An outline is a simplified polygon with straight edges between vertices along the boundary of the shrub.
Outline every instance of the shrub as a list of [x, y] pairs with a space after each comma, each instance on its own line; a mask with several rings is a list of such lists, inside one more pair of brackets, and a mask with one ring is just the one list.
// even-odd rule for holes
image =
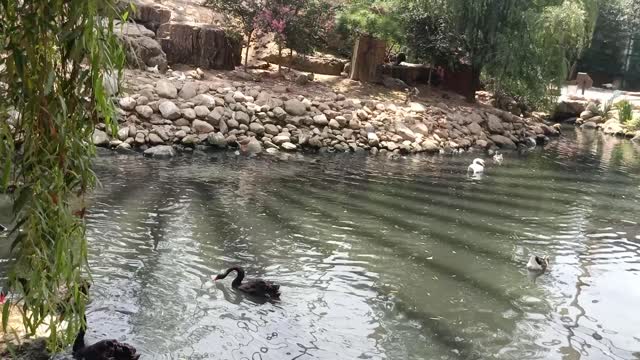
[[625, 123], [629, 121], [633, 120], [632, 106], [630, 102], [628, 100], [624, 100], [615, 105], [618, 110], [619, 118], [620, 123]]

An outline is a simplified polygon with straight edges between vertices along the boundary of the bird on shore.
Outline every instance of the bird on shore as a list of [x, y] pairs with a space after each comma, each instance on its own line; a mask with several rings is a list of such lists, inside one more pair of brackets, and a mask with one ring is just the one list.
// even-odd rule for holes
[[213, 276], [213, 281], [221, 280], [227, 277], [231, 272], [236, 271], [237, 275], [232, 284], [233, 288], [253, 296], [274, 299], [279, 299], [280, 295], [279, 289], [280, 285], [275, 284], [272, 282], [260, 279], [248, 279], [243, 283], [245, 272], [243, 268], [239, 267], [233, 267], [228, 269], [224, 273]]
[[499, 165], [502, 165], [503, 161], [504, 161], [503, 154], [497, 153], [493, 155], [493, 162]]
[[526, 266], [529, 271], [534, 272], [545, 272], [548, 267], [549, 263], [549, 259], [548, 256], [546, 256], [540, 257], [532, 254]]
[[468, 167], [467, 171], [468, 173], [479, 174], [484, 172], [485, 163], [484, 160], [480, 159], [481, 158], [477, 158], [473, 160], [472, 164]]

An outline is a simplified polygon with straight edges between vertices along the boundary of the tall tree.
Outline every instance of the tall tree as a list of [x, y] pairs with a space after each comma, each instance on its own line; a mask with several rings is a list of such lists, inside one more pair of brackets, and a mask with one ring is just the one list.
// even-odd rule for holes
[[[50, 328], [49, 348], [54, 349], [71, 341], [83, 321], [86, 298], [79, 289], [82, 283], [81, 276], [88, 271], [84, 218], [85, 209], [72, 209], [69, 202], [73, 197], [83, 199], [86, 192], [92, 189], [96, 180], [91, 168], [91, 158], [95, 151], [92, 140], [95, 124], [99, 121], [110, 123], [115, 112], [105, 90], [105, 79], [113, 79], [116, 69], [122, 66], [124, 56], [113, 34], [113, 19], [117, 16], [113, 0], [31, 0], [27, 1], [0, 1], [0, 40], [3, 50], [0, 56], [0, 136], [3, 140], [0, 146], [0, 157], [2, 161], [1, 185], [5, 190], [10, 184], [18, 184], [14, 205], [15, 225], [11, 234], [13, 262], [8, 277], [10, 291], [21, 295], [21, 308], [25, 327], [31, 333], [47, 320]], [[3, 310], [3, 327], [6, 327], [11, 301], [6, 301]], [[61, 318], [69, 323], [65, 332], [60, 331]], [[62, 287], [68, 289], [67, 296], [61, 292]]]
[[250, 46], [256, 29], [256, 17], [264, 10], [265, 0], [205, 0], [203, 5], [212, 9], [213, 10], [231, 17], [230, 22], [232, 23], [236, 21], [240, 22], [240, 28], [245, 40], [245, 52], [244, 69], [247, 69]]

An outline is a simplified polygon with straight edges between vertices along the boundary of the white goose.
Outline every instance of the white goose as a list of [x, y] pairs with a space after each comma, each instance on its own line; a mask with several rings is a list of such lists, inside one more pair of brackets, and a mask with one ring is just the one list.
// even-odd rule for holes
[[483, 160], [479, 158], [475, 158], [477, 159], [474, 159], [472, 164], [468, 167], [468, 172], [470, 172], [474, 174], [479, 174], [484, 172], [484, 168], [485, 164]]

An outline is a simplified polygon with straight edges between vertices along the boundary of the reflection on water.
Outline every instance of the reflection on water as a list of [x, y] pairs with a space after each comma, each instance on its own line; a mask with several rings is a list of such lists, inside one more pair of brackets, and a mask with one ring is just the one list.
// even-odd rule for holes
[[[640, 286], [640, 227], [638, 223], [640, 149], [631, 143], [584, 132], [548, 145], [544, 152], [506, 154], [503, 166], [489, 165], [482, 179], [468, 179], [465, 169], [476, 155], [448, 157], [413, 157], [395, 160], [354, 155], [292, 156], [290, 160], [239, 159], [218, 154], [197, 154], [164, 162], [135, 157], [105, 156], [96, 161], [96, 170], [104, 187], [93, 196], [88, 231], [95, 282], [89, 313], [92, 338], [114, 337], [131, 342], [149, 359], [609, 359], [640, 359]], [[244, 265], [249, 276], [260, 276], [282, 284], [282, 302], [259, 304], [232, 290], [228, 280], [213, 285], [209, 277], [234, 264]], [[550, 272], [534, 280], [528, 277], [525, 265], [531, 253], [551, 256]], [[8, 209], [1, 208], [0, 222], [7, 220]]]

